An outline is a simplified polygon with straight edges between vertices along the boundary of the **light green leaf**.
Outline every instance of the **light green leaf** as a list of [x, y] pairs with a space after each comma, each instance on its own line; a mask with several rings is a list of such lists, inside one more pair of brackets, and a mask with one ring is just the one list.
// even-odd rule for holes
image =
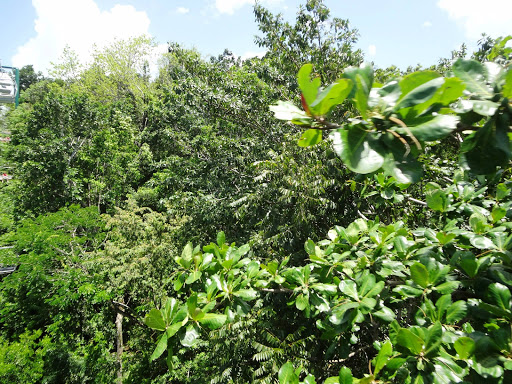
[[455, 76], [462, 80], [466, 85], [466, 89], [470, 92], [484, 98], [492, 98], [492, 93], [490, 87], [486, 85], [487, 79], [487, 72], [484, 66], [479, 62], [475, 60], [470, 60], [458, 59], [453, 65], [452, 70]]
[[166, 322], [165, 324], [164, 318], [160, 310], [154, 308], [150, 310], [150, 311], [146, 316], [144, 321], [147, 326], [153, 329], [161, 331], [165, 331], [166, 327]]
[[153, 361], [162, 355], [163, 353], [167, 348], [167, 343], [168, 337], [166, 333], [163, 333], [160, 338], [155, 349], [150, 358], [150, 361]]
[[512, 68], [509, 68], [508, 71], [505, 76], [505, 84], [502, 91], [503, 96], [508, 98], [511, 99], [512, 99]]
[[217, 235], [217, 244], [220, 248], [221, 247], [224, 245], [225, 241], [225, 233], [222, 231], [220, 231]]
[[318, 96], [315, 102], [309, 105], [311, 111], [314, 115], [318, 116], [318, 115], [322, 116], [327, 114], [333, 107], [342, 103], [346, 98], [350, 92], [352, 88], [352, 81], [347, 79], [341, 79], [336, 82], [323, 90]]
[[353, 384], [353, 377], [350, 368], [346, 367], [342, 367], [340, 370], [338, 379], [339, 383], [340, 384]]
[[380, 371], [387, 363], [393, 351], [391, 342], [388, 340], [382, 345], [380, 350], [376, 358], [375, 359], [375, 364], [374, 375], [377, 375]]
[[417, 356], [423, 349], [424, 341], [419, 337], [413, 333], [409, 329], [401, 328], [397, 334], [397, 343], [402, 346], [407, 348], [411, 352]]
[[309, 107], [314, 103], [317, 98], [319, 88], [321, 84], [321, 81], [319, 77], [315, 77], [312, 81], [311, 79], [311, 75], [313, 68], [313, 64], [304, 64], [300, 69], [297, 76], [298, 84], [300, 88], [306, 102]]
[[322, 131], [317, 129], [309, 129], [302, 133], [301, 137], [298, 141], [298, 146], [302, 147], [306, 147], [310, 146], [315, 145], [322, 141]]
[[355, 282], [351, 280], [344, 280], [340, 282], [339, 287], [340, 289], [344, 294], [357, 301], [359, 298], [357, 291], [357, 287]]
[[460, 359], [465, 360], [469, 358], [473, 353], [475, 349], [475, 343], [471, 338], [467, 337], [460, 337], [455, 341], [454, 346], [455, 349], [460, 358]]
[[390, 322], [394, 320], [396, 316], [395, 314], [390, 308], [386, 307], [382, 307], [381, 309], [377, 311], [372, 313], [373, 316], [379, 318], [384, 321], [389, 323]]
[[243, 300], [247, 301], [251, 301], [255, 299], [259, 296], [259, 294], [256, 290], [252, 289], [243, 289], [233, 292], [233, 295], [242, 299]]
[[414, 282], [418, 285], [423, 288], [426, 288], [429, 284], [429, 276], [427, 268], [422, 264], [417, 262], [410, 267], [411, 277]]
[[404, 77], [399, 83], [400, 88], [402, 92], [400, 98], [401, 99], [414, 89], [423, 84], [441, 76], [437, 72], [433, 71], [419, 71], [410, 74]]
[[296, 375], [295, 371], [291, 362], [288, 362], [282, 366], [279, 371], [278, 374], [279, 383], [282, 384], [298, 384], [299, 382], [298, 376]]
[[491, 239], [488, 238], [483, 236], [477, 235], [470, 238], [470, 241], [473, 246], [479, 249], [491, 249], [495, 248], [495, 246]]
[[223, 314], [205, 313], [203, 317], [199, 320], [199, 323], [206, 325], [208, 328], [212, 330], [220, 328], [226, 322], [227, 318], [227, 316]]
[[189, 324], [186, 329], [186, 331], [182, 336], [180, 340], [181, 344], [186, 347], [191, 347], [197, 344], [199, 340], [200, 335], [194, 324]]
[[181, 329], [182, 325], [181, 321], [180, 323], [176, 323], [168, 327], [166, 330], [167, 337], [170, 338], [176, 334], [179, 329]]
[[353, 126], [347, 126], [347, 128], [332, 132], [330, 136], [333, 142], [333, 147], [335, 151], [349, 169], [355, 172], [365, 174], [373, 172], [381, 168], [384, 162], [384, 157], [381, 153], [383, 150], [382, 146], [367, 132], [361, 127]]
[[290, 102], [284, 101], [278, 101], [276, 105], [272, 105], [268, 108], [275, 114], [275, 118], [281, 120], [290, 121], [296, 119], [300, 120], [303, 119], [309, 119], [309, 116], [303, 111], [298, 108]]

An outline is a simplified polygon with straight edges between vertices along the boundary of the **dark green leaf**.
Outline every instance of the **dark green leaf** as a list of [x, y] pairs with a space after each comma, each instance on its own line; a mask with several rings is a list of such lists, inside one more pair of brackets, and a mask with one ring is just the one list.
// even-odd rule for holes
[[489, 296], [493, 303], [501, 308], [506, 310], [510, 310], [510, 306], [511, 294], [510, 289], [506, 286], [500, 283], [494, 283], [489, 286], [488, 290]]
[[466, 89], [470, 92], [484, 98], [492, 98], [491, 88], [486, 84], [487, 80], [487, 72], [484, 66], [479, 61], [459, 59], [453, 64], [452, 70], [455, 76], [462, 80], [466, 85]]
[[[400, 112], [408, 108], [413, 107], [426, 101], [432, 98], [439, 89], [443, 86], [444, 82], [444, 78], [436, 78], [418, 86], [405, 95], [402, 99], [401, 98], [392, 110]], [[407, 113], [406, 112], [401, 115], [405, 117]]]

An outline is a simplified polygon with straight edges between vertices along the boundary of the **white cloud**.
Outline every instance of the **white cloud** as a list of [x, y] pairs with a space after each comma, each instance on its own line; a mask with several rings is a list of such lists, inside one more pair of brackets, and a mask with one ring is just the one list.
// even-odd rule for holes
[[480, 38], [482, 32], [494, 37], [502, 36], [510, 34], [512, 19], [512, 1], [508, 0], [487, 0], [483, 2], [480, 0], [438, 0], [437, 6], [448, 13], [449, 17], [461, 24], [465, 30], [466, 37], [475, 40]]
[[[215, 0], [215, 7], [220, 13], [224, 13], [232, 15], [235, 11], [239, 9], [248, 4], [253, 5], [255, 2], [255, 0]], [[261, 3], [265, 5], [276, 5], [281, 3], [285, 0], [262, 0]]]
[[368, 55], [371, 57], [375, 57], [377, 53], [377, 49], [375, 45], [369, 45], [368, 48]]
[[183, 7], [178, 7], [176, 10], [177, 13], [182, 14], [186, 14], [190, 12], [190, 9]]
[[425, 28], [427, 28], [432, 27], [432, 23], [430, 21], [426, 21], [421, 25]]
[[68, 46], [77, 53], [81, 61], [86, 61], [90, 59], [91, 49], [95, 43], [99, 49], [115, 39], [124, 39], [145, 34], [149, 35], [148, 31], [150, 20], [145, 12], [137, 11], [133, 6], [117, 4], [107, 11], [101, 11], [94, 0], [32, 0], [36, 12], [35, 29], [37, 35], [18, 48], [12, 59], [13, 65], [19, 67], [32, 63], [37, 70], [47, 71], [51, 61], [57, 61], [66, 46]]

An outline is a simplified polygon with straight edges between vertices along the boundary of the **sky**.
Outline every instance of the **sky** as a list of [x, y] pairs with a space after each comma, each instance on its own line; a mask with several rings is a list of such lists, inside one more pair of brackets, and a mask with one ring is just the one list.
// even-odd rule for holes
[[[254, 43], [254, 35], [260, 35], [252, 11], [253, 0], [0, 0], [0, 19], [3, 23], [0, 38], [0, 60], [3, 65], [21, 67], [32, 64], [36, 70], [46, 74], [52, 63], [57, 63], [67, 45], [85, 62], [90, 59], [93, 45], [101, 48], [116, 39], [122, 39], [145, 34], [153, 37], [164, 52], [167, 42], [176, 42], [187, 48], [196, 48], [204, 57], [220, 55], [226, 48], [241, 57], [261, 55], [265, 52]], [[420, 64], [424, 66], [435, 64], [442, 57], [450, 57], [451, 52], [465, 42], [470, 49], [475, 49], [482, 32], [494, 37], [512, 34], [512, 0], [324, 0], [333, 17], [349, 19], [351, 27], [359, 31], [360, 37], [356, 46], [364, 51], [366, 60], [382, 68], [394, 65], [404, 69], [410, 65]], [[307, 0], [259, 0], [274, 13], [282, 13], [285, 20], [293, 22], [299, 5]]]

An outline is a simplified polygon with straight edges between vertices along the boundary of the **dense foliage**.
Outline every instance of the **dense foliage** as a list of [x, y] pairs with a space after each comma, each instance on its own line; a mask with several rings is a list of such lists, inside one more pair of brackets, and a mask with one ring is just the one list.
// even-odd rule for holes
[[94, 53], [92, 62], [84, 66], [68, 48], [47, 79], [28, 66], [21, 71], [24, 85], [19, 107], [1, 115], [0, 166], [13, 177], [0, 184], [0, 267], [15, 266], [17, 271], [0, 275], [0, 381], [27, 383], [376, 383], [511, 382], [512, 373], [512, 185], [510, 178], [512, 99], [511, 39], [483, 37], [476, 53], [468, 60], [465, 46], [430, 69], [372, 68], [354, 48], [358, 35], [345, 19], [333, 18], [321, 0], [310, 0], [300, 7], [294, 24], [256, 4], [254, 11], [261, 34], [255, 41], [267, 50], [265, 57], [242, 60], [228, 51], [206, 60], [197, 52], [169, 42], [168, 53], [161, 56], [158, 76], [148, 73], [154, 42], [146, 37], [117, 42]]

